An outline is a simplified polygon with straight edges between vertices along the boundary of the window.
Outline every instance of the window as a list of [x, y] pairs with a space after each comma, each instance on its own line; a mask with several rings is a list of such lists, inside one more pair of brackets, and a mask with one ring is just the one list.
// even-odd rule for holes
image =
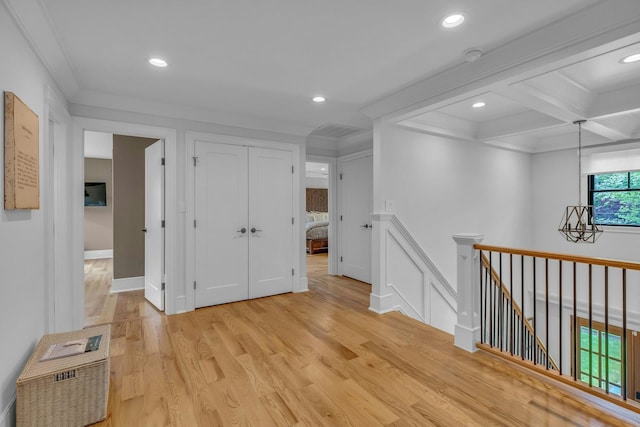
[[589, 203], [594, 207], [593, 217], [596, 224], [601, 225], [626, 226], [640, 226], [640, 171], [622, 172], [588, 175]]

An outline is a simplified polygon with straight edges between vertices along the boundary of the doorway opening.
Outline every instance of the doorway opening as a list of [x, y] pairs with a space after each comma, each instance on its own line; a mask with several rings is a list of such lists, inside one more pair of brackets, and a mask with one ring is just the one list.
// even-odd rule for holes
[[[146, 226], [148, 185], [146, 151], [160, 141], [155, 138], [146, 138], [100, 132], [84, 131], [84, 140], [84, 326], [98, 325], [123, 320], [118, 317], [133, 315], [128, 309], [121, 309], [123, 305], [145, 310], [152, 309], [152, 305], [145, 302], [146, 253], [145, 246], [147, 238]], [[157, 213], [158, 218], [164, 215], [162, 211]]]
[[330, 232], [330, 196], [329, 173], [330, 165], [327, 163], [307, 161], [305, 165], [306, 173], [305, 181], [306, 191], [306, 212], [305, 216], [306, 226], [306, 235], [307, 277], [317, 277], [327, 275], [329, 266], [329, 253], [331, 249]]

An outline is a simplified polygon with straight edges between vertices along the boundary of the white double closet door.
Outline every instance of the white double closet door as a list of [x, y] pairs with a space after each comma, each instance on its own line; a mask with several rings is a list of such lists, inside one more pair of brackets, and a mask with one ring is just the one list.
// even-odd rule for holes
[[292, 152], [258, 147], [251, 147], [196, 141], [195, 146], [196, 165], [195, 170], [195, 306], [201, 307], [289, 292], [293, 291], [293, 195]]

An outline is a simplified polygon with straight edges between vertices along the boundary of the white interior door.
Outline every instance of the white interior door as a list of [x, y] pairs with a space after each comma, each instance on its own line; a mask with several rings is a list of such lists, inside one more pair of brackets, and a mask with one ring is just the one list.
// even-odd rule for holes
[[205, 142], [195, 142], [195, 155], [197, 159], [195, 170], [195, 276], [196, 283], [195, 300], [196, 308], [247, 299], [248, 295], [248, 215], [248, 152], [246, 147]]
[[249, 151], [249, 263], [249, 298], [254, 298], [288, 292], [293, 290], [293, 189], [292, 152], [252, 147]]
[[160, 310], [164, 310], [164, 303], [165, 299], [163, 282], [164, 272], [164, 229], [163, 225], [164, 215], [164, 141], [160, 140], [149, 146], [145, 150], [145, 271], [144, 275], [145, 289], [145, 298]]
[[372, 207], [372, 193], [373, 165], [371, 156], [368, 156], [342, 162], [340, 186], [341, 184], [341, 246], [342, 274], [367, 283], [371, 283], [371, 226], [370, 215]]

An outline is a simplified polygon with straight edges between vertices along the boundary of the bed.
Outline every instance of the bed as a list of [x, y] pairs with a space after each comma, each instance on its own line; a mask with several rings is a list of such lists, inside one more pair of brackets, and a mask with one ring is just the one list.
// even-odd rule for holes
[[324, 252], [328, 251], [328, 228], [329, 224], [328, 217], [328, 213], [324, 212], [307, 212], [306, 232], [307, 250], [308, 254], [314, 254], [318, 252]]

